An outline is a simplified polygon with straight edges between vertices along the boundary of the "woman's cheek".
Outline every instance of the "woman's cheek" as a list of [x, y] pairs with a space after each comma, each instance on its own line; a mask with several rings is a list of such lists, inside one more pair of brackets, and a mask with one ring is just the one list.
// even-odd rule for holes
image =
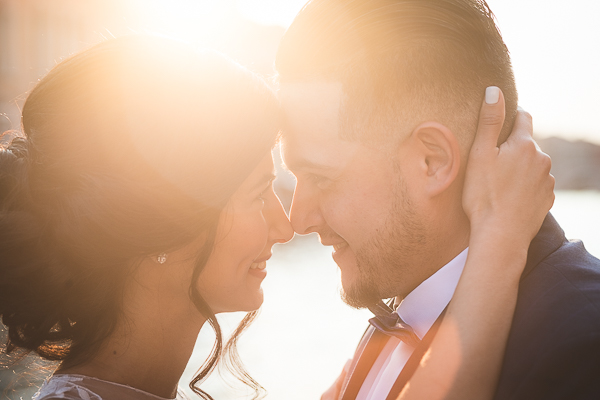
[[252, 242], [254, 246], [260, 247], [259, 252], [263, 249], [267, 243], [268, 239], [269, 229], [268, 225], [263, 215], [262, 211], [258, 212], [254, 212], [252, 216], [248, 216], [247, 221], [253, 221], [246, 226], [246, 233], [245, 231], [246, 240]]

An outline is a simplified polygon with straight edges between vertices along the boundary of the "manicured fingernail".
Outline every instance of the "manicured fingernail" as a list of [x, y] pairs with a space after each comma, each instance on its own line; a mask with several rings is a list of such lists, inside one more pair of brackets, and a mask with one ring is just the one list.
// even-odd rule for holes
[[518, 106], [517, 109], [518, 111], [522, 112], [526, 111], [520, 106]]
[[500, 94], [500, 90], [499, 88], [494, 86], [491, 86], [486, 88], [485, 98], [485, 102], [490, 105], [495, 104], [498, 102]]

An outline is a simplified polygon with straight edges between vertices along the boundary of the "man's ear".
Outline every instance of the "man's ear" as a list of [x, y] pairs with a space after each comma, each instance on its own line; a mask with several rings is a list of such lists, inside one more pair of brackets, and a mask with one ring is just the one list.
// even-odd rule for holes
[[457, 139], [451, 130], [442, 124], [435, 122], [425, 122], [416, 127], [409, 138], [412, 155], [412, 158], [417, 157], [417, 172], [424, 179], [423, 184], [423, 188], [428, 195], [435, 196], [445, 191], [456, 179], [459, 173], [461, 162], [460, 147]]

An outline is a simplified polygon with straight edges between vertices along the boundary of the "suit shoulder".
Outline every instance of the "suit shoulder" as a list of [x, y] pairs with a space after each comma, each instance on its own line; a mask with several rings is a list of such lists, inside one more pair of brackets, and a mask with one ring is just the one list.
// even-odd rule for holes
[[[600, 261], [587, 252], [580, 241], [566, 242], [545, 258], [529, 272], [520, 284], [518, 301], [508, 341], [496, 399], [600, 398], [600, 385], [594, 383], [600, 371]], [[569, 397], [577, 392], [574, 388], [581, 391], [580, 396]]]
[[557, 250], [540, 262], [521, 282], [516, 313], [535, 314], [538, 321], [546, 315], [551, 318], [583, 319], [585, 323], [600, 327], [600, 260], [587, 252], [580, 241], [570, 241], [565, 243]]

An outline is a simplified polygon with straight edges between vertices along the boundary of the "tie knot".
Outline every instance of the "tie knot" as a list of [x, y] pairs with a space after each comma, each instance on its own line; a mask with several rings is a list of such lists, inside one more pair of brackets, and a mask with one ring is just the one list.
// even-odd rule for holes
[[401, 320], [400, 316], [391, 308], [382, 301], [379, 301], [378, 303], [368, 308], [375, 316], [377, 318], [383, 322], [388, 326], [395, 326], [397, 322]]
[[368, 308], [376, 316], [369, 320], [370, 324], [380, 331], [387, 335], [395, 337], [414, 347], [421, 341], [410, 326], [402, 320], [398, 313], [393, 310], [382, 301]]

